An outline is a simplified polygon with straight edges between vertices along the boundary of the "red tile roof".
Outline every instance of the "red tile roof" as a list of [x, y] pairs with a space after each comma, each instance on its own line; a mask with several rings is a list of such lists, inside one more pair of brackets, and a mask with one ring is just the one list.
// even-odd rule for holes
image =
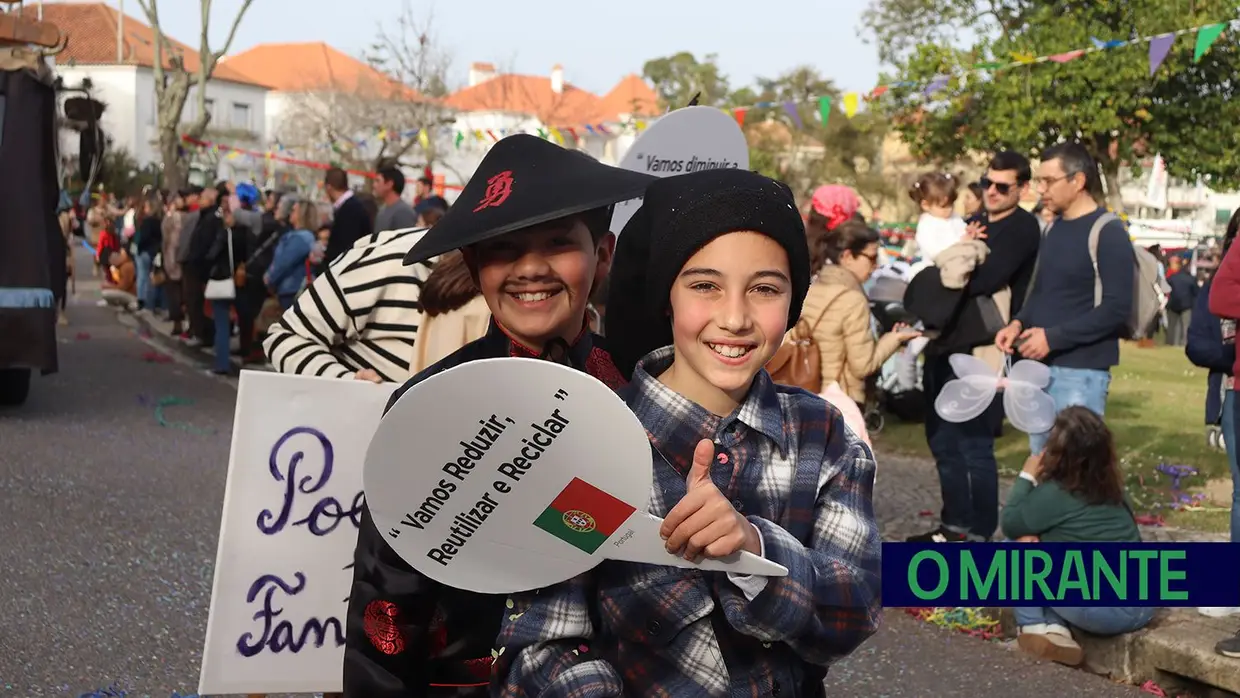
[[371, 66], [322, 42], [263, 44], [227, 58], [221, 63], [276, 91], [296, 92], [301, 91], [324, 90], [358, 93], [382, 91], [386, 96], [417, 100], [422, 98], [417, 92]]
[[629, 74], [618, 83], [602, 100], [601, 110], [608, 120], [619, 120], [621, 115], [627, 115], [635, 117], [648, 117], [660, 115], [657, 93], [637, 74]]
[[601, 100], [597, 95], [564, 82], [560, 94], [553, 91], [550, 77], [510, 74], [496, 76], [477, 85], [460, 90], [447, 97], [445, 102], [448, 106], [464, 111], [500, 111], [532, 115], [544, 124], [555, 127], [577, 127], [602, 121]]
[[[147, 24], [128, 14], [122, 16], [117, 10], [102, 2], [44, 2], [43, 7], [43, 21], [54, 23], [69, 40], [66, 50], [55, 58], [59, 64], [78, 65], [132, 65], [153, 68], [155, 60], [155, 34]], [[186, 69], [194, 73], [200, 68], [199, 56], [196, 50], [168, 36], [169, 43], [183, 55]], [[246, 76], [229, 68], [220, 61], [213, 74], [213, 79], [249, 84], [258, 84]], [[31, 2], [22, 7], [23, 17], [37, 18], [37, 7]], [[117, 60], [117, 32], [119, 22], [123, 31], [122, 58]], [[165, 55], [165, 68], [169, 65]]]
[[[510, 74], [496, 76], [481, 83], [458, 91], [444, 100], [447, 105], [463, 111], [499, 111], [532, 115], [543, 123], [555, 127], [579, 127], [583, 125], [619, 121], [621, 116], [656, 116], [661, 113], [655, 91], [637, 75], [631, 74], [623, 78], [604, 98], [565, 82], [560, 93], [553, 91], [551, 77]], [[478, 71], [494, 70], [490, 63], [473, 63], [472, 68]], [[562, 69], [557, 65], [553, 70]]]

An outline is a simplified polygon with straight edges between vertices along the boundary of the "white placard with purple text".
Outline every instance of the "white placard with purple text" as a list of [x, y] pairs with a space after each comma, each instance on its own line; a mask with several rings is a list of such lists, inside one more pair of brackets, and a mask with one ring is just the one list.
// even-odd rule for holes
[[362, 467], [368, 445], [395, 385], [245, 371], [240, 380], [209, 616], [198, 692], [202, 695], [329, 692], [342, 690], [344, 626], [352, 577], [352, 563], [362, 505]]

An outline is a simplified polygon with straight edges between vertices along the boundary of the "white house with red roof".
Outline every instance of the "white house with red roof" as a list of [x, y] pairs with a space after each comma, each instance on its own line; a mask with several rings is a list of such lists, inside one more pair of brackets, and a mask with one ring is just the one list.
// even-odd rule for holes
[[[132, 16], [121, 13], [104, 2], [45, 2], [42, 6], [42, 18], [54, 24], [70, 38], [66, 50], [55, 58], [55, 70], [68, 86], [77, 86], [87, 77], [93, 85], [93, 98], [107, 104], [100, 124], [114, 147], [126, 149], [141, 166], [159, 162], [156, 98], [154, 84], [155, 36], [150, 26]], [[236, 144], [260, 148], [265, 141], [265, 115], [267, 87], [220, 63], [206, 87], [206, 104], [212, 115], [210, 130], [226, 134]], [[196, 49], [170, 38], [173, 47], [181, 53], [187, 70], [196, 71], [200, 64]], [[242, 177], [251, 175], [245, 163], [223, 160], [220, 166], [220, 176]], [[62, 153], [75, 160], [78, 150], [77, 132], [62, 131]], [[197, 116], [197, 97], [192, 87], [181, 119], [187, 123]], [[38, 10], [34, 4], [26, 4], [21, 11], [33, 17]]]
[[578, 148], [607, 163], [617, 163], [634, 139], [636, 122], [656, 118], [660, 113], [655, 92], [638, 75], [628, 75], [605, 95], [601, 96], [577, 86], [567, 80], [563, 66], [555, 64], [546, 76], [498, 72], [492, 63], [477, 62], [470, 65], [467, 85], [445, 98], [445, 104], [457, 110], [453, 131], [464, 136], [459, 148], [455, 148], [450, 158], [453, 168], [468, 177], [496, 138], [518, 132], [543, 135], [567, 147]]

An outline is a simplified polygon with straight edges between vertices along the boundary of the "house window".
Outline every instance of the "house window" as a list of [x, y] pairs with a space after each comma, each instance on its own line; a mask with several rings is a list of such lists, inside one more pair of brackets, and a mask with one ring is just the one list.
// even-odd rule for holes
[[212, 118], [215, 116], [214, 111], [214, 99], [206, 99], [204, 102], [204, 109], [206, 113], [211, 114]]
[[232, 121], [231, 126], [235, 128], [248, 130], [251, 128], [250, 111], [250, 107], [248, 104], [232, 103]]

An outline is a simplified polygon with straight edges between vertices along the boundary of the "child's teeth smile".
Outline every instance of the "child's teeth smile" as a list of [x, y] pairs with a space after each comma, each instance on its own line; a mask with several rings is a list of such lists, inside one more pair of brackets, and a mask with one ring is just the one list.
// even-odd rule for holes
[[514, 293], [513, 296], [524, 302], [536, 302], [548, 299], [554, 295], [554, 293], [549, 291], [542, 291], [540, 292]]
[[739, 358], [752, 351], [752, 347], [746, 346], [730, 345], [714, 344], [708, 343], [708, 345], [715, 353], [728, 358]]

